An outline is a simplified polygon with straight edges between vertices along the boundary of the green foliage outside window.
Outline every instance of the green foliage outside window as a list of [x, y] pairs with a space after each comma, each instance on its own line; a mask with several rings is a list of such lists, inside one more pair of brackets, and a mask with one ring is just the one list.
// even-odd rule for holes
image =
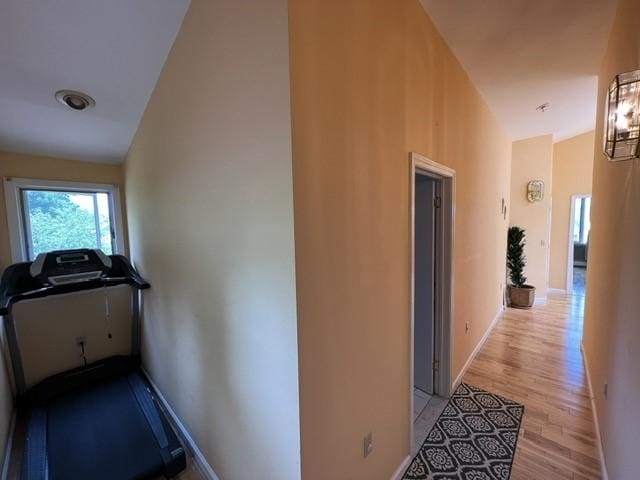
[[111, 254], [110, 225], [108, 212], [99, 212], [100, 245], [98, 245], [98, 237], [93, 207], [84, 208], [72, 200], [74, 195], [83, 195], [70, 192], [30, 190], [25, 192], [25, 198], [29, 217], [32, 249], [31, 254], [34, 258], [39, 253], [55, 250], [81, 248], [101, 248], [106, 254]]

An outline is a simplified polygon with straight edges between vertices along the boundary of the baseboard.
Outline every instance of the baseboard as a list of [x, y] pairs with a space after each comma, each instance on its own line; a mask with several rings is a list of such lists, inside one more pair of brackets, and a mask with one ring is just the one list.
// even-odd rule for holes
[[405, 471], [409, 465], [412, 459], [411, 455], [408, 455], [403, 461], [392, 475], [390, 479], [391, 480], [400, 480]]
[[548, 288], [548, 293], [559, 294], [565, 294], [567, 293], [566, 289], [550, 288]]
[[588, 385], [590, 396], [590, 400], [594, 419], [597, 441], [598, 450], [599, 454], [603, 480], [608, 480], [608, 476], [602, 443], [602, 438], [600, 430], [597, 412], [596, 408], [594, 391], [592, 385], [588, 363], [583, 344], [581, 342], [581, 349]]
[[0, 480], [8, 480], [13, 443], [15, 431], [17, 410], [14, 408], [12, 412], [9, 428], [7, 440], [3, 457], [3, 461], [2, 468], [0, 475]]
[[201, 473], [205, 476], [207, 480], [220, 480], [210, 465], [192, 437], [186, 428], [179, 419], [175, 412], [160, 391], [156, 384], [155, 384], [146, 370], [142, 369], [143, 373], [153, 389], [156, 396], [160, 401], [164, 410], [168, 413], [174, 426], [178, 431], [178, 433], [189, 452], [193, 457], [195, 462]]
[[500, 306], [500, 307], [496, 315], [478, 343], [468, 358], [460, 372], [456, 378], [452, 385], [452, 392], [454, 392], [460, 384], [464, 375], [479, 352], [496, 325], [505, 309], [504, 306]]

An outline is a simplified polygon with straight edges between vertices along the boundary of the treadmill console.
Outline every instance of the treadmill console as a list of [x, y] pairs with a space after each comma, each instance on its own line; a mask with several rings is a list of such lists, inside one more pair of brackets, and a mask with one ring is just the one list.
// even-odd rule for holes
[[90, 281], [106, 277], [112, 265], [112, 260], [100, 250], [82, 249], [56, 251], [39, 254], [28, 270], [31, 276], [38, 279], [45, 286], [55, 286]]

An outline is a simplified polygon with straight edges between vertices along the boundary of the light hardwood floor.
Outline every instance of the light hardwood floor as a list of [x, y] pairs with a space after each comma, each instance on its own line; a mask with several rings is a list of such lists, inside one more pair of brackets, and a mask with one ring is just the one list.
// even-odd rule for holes
[[595, 429], [586, 374], [580, 347], [582, 332], [584, 297], [560, 295], [549, 295], [548, 304], [528, 310], [507, 309], [464, 376], [463, 381], [526, 405], [511, 480], [601, 479]]
[[[465, 375], [463, 381], [525, 404], [525, 412], [512, 473], [511, 480], [601, 479], [600, 467], [588, 387], [580, 346], [582, 330], [584, 296], [551, 295], [547, 305], [527, 310], [507, 309]], [[190, 459], [188, 470], [179, 476], [179, 480], [198, 480], [204, 478]], [[14, 447], [11, 478], [18, 478], [20, 441]], [[436, 412], [432, 424], [440, 412]], [[421, 445], [423, 439], [415, 444]]]

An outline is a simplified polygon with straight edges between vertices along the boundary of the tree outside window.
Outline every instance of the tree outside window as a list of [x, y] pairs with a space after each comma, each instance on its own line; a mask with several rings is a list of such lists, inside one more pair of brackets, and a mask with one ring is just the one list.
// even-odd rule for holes
[[40, 253], [56, 250], [82, 248], [99, 248], [107, 254], [112, 254], [112, 230], [109, 212], [109, 201], [107, 193], [78, 192], [46, 190], [23, 190], [24, 213], [29, 226], [27, 238], [29, 243], [29, 254], [32, 260]]

